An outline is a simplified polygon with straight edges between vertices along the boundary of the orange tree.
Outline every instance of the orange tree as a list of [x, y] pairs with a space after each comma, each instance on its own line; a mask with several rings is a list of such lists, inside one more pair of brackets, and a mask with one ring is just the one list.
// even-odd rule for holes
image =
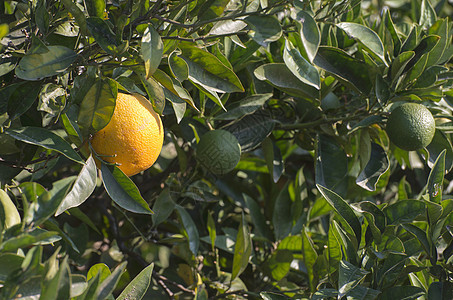
[[[117, 0], [5, 0], [0, 2], [0, 289], [1, 299], [214, 299], [453, 299], [453, 213], [452, 184], [453, 150], [451, 142], [453, 95], [451, 2], [426, 0], [368, 1], [355, 0], [333, 1]], [[114, 162], [112, 153], [96, 153], [91, 139], [111, 121], [119, 93], [143, 95], [163, 121], [164, 137], [162, 151], [153, 166], [128, 178]], [[436, 124], [417, 149], [402, 150], [407, 143], [402, 125], [395, 141], [390, 141], [385, 127], [392, 110], [406, 101], [423, 105], [425, 116], [433, 115]], [[197, 143], [211, 130], [224, 130], [203, 147], [203, 159], [197, 159]], [[123, 136], [132, 135], [133, 129], [122, 131]], [[110, 146], [118, 146], [113, 139], [106, 139]], [[149, 155], [138, 151], [134, 158]]]

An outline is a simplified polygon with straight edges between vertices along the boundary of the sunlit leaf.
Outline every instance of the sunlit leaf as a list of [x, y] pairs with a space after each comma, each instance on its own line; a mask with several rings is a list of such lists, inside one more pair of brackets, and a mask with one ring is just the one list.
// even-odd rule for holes
[[152, 263], [141, 271], [126, 287], [122, 292], [115, 300], [124, 300], [135, 299], [139, 300], [144, 297], [151, 283], [152, 275], [154, 264]]
[[290, 41], [286, 40], [285, 45], [283, 56], [284, 61], [289, 70], [300, 80], [305, 83], [318, 89], [320, 88], [320, 79], [319, 74], [316, 68], [308, 62], [292, 44]]
[[139, 190], [131, 179], [125, 175], [117, 166], [109, 166], [103, 163], [102, 162], [101, 169], [103, 184], [107, 192], [113, 201], [121, 207], [131, 212], [145, 214], [153, 214], [146, 201], [142, 197]]
[[145, 64], [145, 70], [146, 78], [148, 78], [155, 72], [159, 65], [161, 61], [163, 53], [163, 44], [161, 39], [159, 35], [153, 26], [149, 25], [145, 30], [141, 39], [141, 54]]
[[77, 58], [77, 54], [72, 50], [63, 46], [48, 46], [48, 52], [25, 55], [20, 61], [16, 69], [16, 75], [20, 78], [26, 80], [39, 80], [43, 78], [50, 77], [64, 72], [75, 60]]
[[252, 240], [249, 231], [247, 222], [245, 220], [244, 214], [243, 214], [239, 225], [238, 232], [236, 239], [236, 243], [234, 249], [233, 264], [231, 276], [231, 280], [233, 280], [241, 274], [245, 270], [249, 263], [250, 258], [252, 251]]
[[376, 191], [376, 185], [380, 178], [388, 169], [390, 164], [386, 153], [382, 147], [375, 143], [371, 143], [371, 155], [369, 160], [367, 164], [356, 179], [356, 183], [360, 186], [370, 191]]

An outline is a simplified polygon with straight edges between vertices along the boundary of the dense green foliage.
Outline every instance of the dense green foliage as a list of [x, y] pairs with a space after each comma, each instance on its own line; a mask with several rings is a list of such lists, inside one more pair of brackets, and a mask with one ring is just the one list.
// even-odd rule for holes
[[[443, 0], [342, 1], [214, 0], [157, 1], [139, 0], [1, 0], [0, 9], [0, 299], [142, 299], [426, 299], [453, 299], [453, 225], [452, 168], [453, 94], [451, 2]], [[129, 179], [114, 165], [102, 164], [99, 171], [90, 152], [90, 137], [110, 121], [118, 91], [137, 92], [147, 97], [161, 116], [165, 129], [164, 149], [154, 167]], [[433, 142], [421, 150], [406, 152], [389, 141], [385, 129], [388, 113], [396, 102], [417, 102], [430, 109], [437, 123]], [[241, 158], [234, 170], [224, 175], [213, 174], [196, 160], [196, 146], [201, 136], [213, 128], [232, 132], [241, 146]]]

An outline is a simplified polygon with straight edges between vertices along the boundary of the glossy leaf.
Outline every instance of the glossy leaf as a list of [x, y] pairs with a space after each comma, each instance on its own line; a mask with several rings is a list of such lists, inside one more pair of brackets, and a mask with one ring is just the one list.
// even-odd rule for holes
[[298, 97], [313, 99], [320, 97], [316, 88], [303, 82], [291, 72], [285, 64], [279, 63], [271, 63], [262, 65], [255, 69], [254, 74], [259, 80], [265, 81], [277, 88], [291, 95]]
[[420, 14], [419, 25], [423, 27], [424, 28], [428, 28], [432, 26], [433, 25], [437, 18], [436, 13], [429, 0], [422, 0], [421, 3]]
[[91, 155], [87, 160], [85, 164], [80, 172], [77, 177], [71, 189], [68, 194], [67, 194], [58, 208], [55, 214], [57, 216], [69, 209], [80, 205], [87, 200], [94, 190], [96, 186], [97, 174], [97, 170], [94, 158]]
[[86, 34], [87, 32], [87, 23], [86, 18], [84, 14], [76, 3], [71, 0], [61, 0], [61, 2], [64, 6], [65, 8], [75, 19], [82, 32], [82, 33]]
[[316, 183], [333, 191], [343, 196], [345, 194], [347, 187], [347, 182], [345, 179], [347, 175], [347, 157], [343, 150], [332, 137], [325, 135], [320, 135], [317, 137], [316, 150], [315, 173]]
[[250, 29], [249, 34], [255, 42], [263, 46], [267, 45], [271, 42], [277, 41], [281, 37], [282, 33], [282, 29], [280, 23], [276, 17], [270, 15], [262, 16], [254, 15], [250, 15], [242, 20], [247, 24]]
[[244, 214], [243, 214], [239, 225], [238, 232], [236, 239], [236, 243], [234, 249], [233, 264], [231, 276], [231, 282], [237, 277], [245, 270], [248, 265], [252, 251], [252, 241], [247, 222], [245, 220]]
[[189, 67], [185, 60], [183, 58], [179, 57], [177, 52], [173, 51], [168, 57], [168, 63], [171, 71], [174, 77], [181, 82], [188, 79], [189, 77]]
[[384, 64], [387, 64], [384, 56], [384, 47], [382, 42], [378, 35], [373, 31], [369, 28], [363, 25], [355, 23], [346, 22], [342, 22], [335, 25], [340, 28], [344, 31], [351, 37], [359, 41], [364, 46], [378, 57], [379, 57]]
[[71, 147], [71, 145], [58, 135], [47, 129], [39, 127], [23, 127], [16, 129], [8, 129], [5, 133], [17, 140], [30, 144], [40, 146], [47, 149], [56, 151], [60, 153], [66, 157], [78, 163], [83, 164], [85, 163], [78, 153]]
[[158, 69], [157, 69], [153, 75], [153, 78], [157, 80], [164, 88], [165, 97], [171, 101], [175, 101], [175, 98], [179, 98], [187, 103], [193, 107], [197, 111], [199, 111], [194, 102], [190, 94], [177, 79], [172, 78], [164, 72]]
[[343, 259], [340, 263], [338, 284], [339, 286], [339, 297], [341, 297], [348, 294], [351, 290], [357, 286], [360, 282], [369, 272], [359, 268], [348, 262]]
[[127, 262], [122, 262], [121, 264], [117, 266], [110, 276], [109, 276], [100, 284], [96, 294], [97, 294], [97, 299], [106, 299], [113, 292], [116, 287], [125, 268], [127, 264]]
[[365, 94], [368, 94], [371, 89], [371, 83], [367, 73], [362, 71], [366, 69], [366, 65], [362, 62], [354, 58], [342, 50], [334, 47], [320, 46], [318, 52], [313, 62], [319, 67], [336, 76], [340, 79], [352, 84], [356, 89]]
[[239, 143], [241, 146], [241, 151], [244, 152], [250, 151], [254, 149], [259, 146], [262, 142], [272, 131], [274, 127], [275, 122], [268, 113], [261, 111], [257, 111], [255, 114], [247, 115], [238, 121], [227, 127], [223, 128], [231, 132], [237, 138]]
[[407, 223], [411, 222], [418, 216], [425, 213], [425, 205], [422, 201], [409, 199], [410, 200], [401, 200], [384, 208], [383, 211], [387, 217], [388, 225], [395, 225]]
[[106, 264], [102, 263], [99, 263], [92, 265], [88, 271], [87, 276], [87, 280], [90, 280], [96, 277], [98, 277], [100, 282], [104, 281], [105, 279], [111, 275], [111, 272], [109, 268]]
[[63, 73], [75, 60], [77, 58], [77, 54], [72, 50], [63, 46], [48, 46], [48, 52], [25, 55], [20, 61], [16, 69], [16, 75], [20, 78], [26, 80], [39, 80], [43, 78], [49, 77]]
[[106, 5], [105, 0], [87, 0], [86, 3], [87, 9], [90, 16], [95, 17], [103, 18], [105, 13]]
[[265, 262], [265, 270], [271, 275], [273, 279], [279, 281], [283, 279], [287, 275], [290, 270], [291, 263], [293, 259], [293, 255], [291, 251], [287, 250], [278, 250], [273, 252], [269, 259]]
[[270, 138], [267, 138], [263, 140], [262, 146], [264, 155], [269, 172], [274, 182], [276, 183], [284, 172], [284, 163], [281, 154], [280, 150]]
[[445, 156], [445, 170], [448, 171], [453, 168], [453, 147], [447, 135], [440, 130], [436, 130], [434, 137], [430, 144], [426, 147], [429, 153], [428, 165], [432, 168], [432, 167], [436, 160], [439, 156], [444, 150], [446, 151]]
[[163, 112], [165, 105], [165, 95], [163, 87], [152, 77], [146, 78], [144, 74], [140, 73], [139, 74], [140, 78], [143, 85], [144, 86], [151, 103], [152, 103], [153, 108], [157, 113], [161, 115]]
[[300, 36], [306, 53], [310, 62], [312, 62], [317, 53], [317, 51], [321, 41], [319, 28], [316, 22], [312, 16], [308, 13], [304, 11], [300, 10], [295, 14], [294, 19], [300, 23], [301, 27], [300, 32]]
[[32, 233], [24, 233], [15, 237], [9, 239], [1, 243], [0, 244], [0, 252], [16, 252], [20, 248], [24, 248], [29, 247], [33, 245], [48, 244], [54, 243], [61, 239], [56, 232], [43, 230], [35, 233], [31, 232]]
[[101, 171], [103, 184], [108, 194], [112, 200], [122, 208], [135, 213], [148, 214], [153, 214], [146, 201], [142, 197], [138, 189], [132, 180], [128, 177], [116, 166], [109, 166], [103, 163], [101, 165]]
[[145, 30], [141, 39], [141, 54], [145, 64], [145, 75], [147, 79], [155, 72], [159, 65], [161, 61], [163, 53], [163, 44], [161, 39], [158, 33], [153, 26], [149, 25]]
[[184, 233], [186, 237], [191, 251], [194, 256], [198, 255], [199, 243], [199, 233], [195, 223], [189, 213], [182, 206], [176, 205], [176, 210], [177, 210], [184, 229]]
[[317, 184], [318, 189], [340, 218], [344, 220], [342, 224], [346, 226], [350, 232], [355, 234], [357, 241], [361, 241], [361, 236], [362, 228], [360, 222], [350, 205], [343, 200], [340, 196], [332, 191], [321, 185]]
[[409, 61], [415, 56], [415, 52], [411, 51], [406, 51], [408, 52], [403, 52], [401, 53], [395, 58], [390, 66], [389, 71], [389, 75], [392, 82], [396, 82], [399, 78]]
[[316, 88], [316, 89], [320, 89], [320, 79], [319, 74], [316, 68], [308, 62], [292, 44], [289, 40], [286, 40], [285, 45], [283, 56], [284, 61], [289, 70], [300, 80], [305, 83]]
[[304, 263], [307, 268], [308, 277], [309, 281], [310, 290], [315, 292], [317, 284], [317, 279], [315, 276], [316, 272], [315, 270], [315, 266], [318, 256], [318, 255], [315, 249], [314, 243], [308, 234], [306, 229], [304, 228], [301, 233], [302, 237], [302, 249], [303, 259]]
[[116, 56], [122, 54], [126, 49], [126, 44], [119, 41], [107, 23], [102, 19], [98, 17], [90, 17], [86, 19], [87, 27], [91, 34], [102, 49], [107, 53]]
[[386, 153], [384, 149], [379, 145], [375, 143], [371, 143], [371, 155], [369, 160], [367, 164], [356, 179], [356, 183], [363, 188], [371, 191], [375, 191], [377, 183], [379, 179], [388, 169], [390, 164]]
[[94, 133], [104, 128], [109, 123], [114, 111], [118, 90], [117, 84], [113, 79], [107, 78], [102, 79], [97, 79], [84, 97], [79, 110], [77, 123], [85, 136], [89, 133]]
[[176, 206], [174, 201], [171, 196], [170, 190], [167, 188], [160, 193], [155, 202], [153, 206], [153, 210], [154, 214], [152, 216], [153, 227], [156, 227], [167, 219], [174, 210]]
[[228, 110], [214, 117], [217, 120], [234, 120], [238, 119], [255, 112], [264, 106], [264, 105], [272, 96], [271, 92], [267, 94], [257, 94], [249, 96], [241, 100], [239, 104], [232, 107], [228, 107]]
[[184, 59], [189, 68], [189, 79], [205, 88], [215, 92], [226, 93], [240, 92], [244, 91], [242, 84], [234, 72], [222, 63], [219, 59], [209, 52], [202, 50], [188, 43], [181, 43], [179, 46], [182, 52], [180, 57]]
[[291, 216], [292, 202], [290, 195], [288, 191], [288, 184], [286, 184], [277, 195], [275, 201], [272, 218], [272, 222], [274, 229], [274, 234], [277, 241], [282, 239], [289, 235], [291, 231], [293, 223], [292, 219], [289, 217]]
[[144, 297], [151, 283], [154, 264], [152, 263], [141, 271], [126, 287], [122, 292], [115, 300], [122, 300], [135, 299], [139, 300]]
[[430, 201], [432, 201], [436, 203], [440, 203], [442, 199], [442, 187], [444, 178], [445, 170], [445, 162], [446, 150], [443, 150], [439, 155], [434, 163], [434, 164], [429, 175], [427, 184], [428, 188], [428, 192]]

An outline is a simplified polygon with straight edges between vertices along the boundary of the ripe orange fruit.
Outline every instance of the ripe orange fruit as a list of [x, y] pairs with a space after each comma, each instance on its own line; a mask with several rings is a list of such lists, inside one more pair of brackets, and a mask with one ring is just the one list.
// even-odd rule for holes
[[392, 110], [390, 115], [387, 121], [386, 130], [390, 140], [398, 147], [407, 151], [412, 151], [426, 147], [431, 143], [435, 133], [435, 121], [431, 113], [424, 105], [416, 103], [405, 103]]
[[234, 135], [227, 131], [218, 129], [220, 130], [213, 130], [206, 133], [201, 137], [196, 149], [196, 158], [203, 166], [215, 174], [222, 175], [227, 173], [233, 170], [239, 162], [241, 154], [241, 149], [238, 141]]
[[163, 145], [164, 129], [160, 117], [154, 110], [150, 102], [144, 97], [139, 94], [132, 94], [118, 93], [114, 113], [108, 125], [96, 133], [91, 140], [92, 147], [99, 156], [105, 161], [118, 164], [118, 166], [127, 176], [131, 176], [147, 169], [154, 164], [160, 153]]

